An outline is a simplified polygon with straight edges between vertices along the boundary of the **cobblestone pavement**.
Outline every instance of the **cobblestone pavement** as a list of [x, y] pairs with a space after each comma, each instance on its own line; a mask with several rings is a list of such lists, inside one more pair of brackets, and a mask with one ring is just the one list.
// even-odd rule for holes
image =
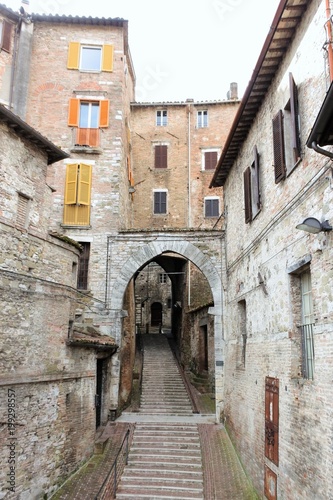
[[[202, 448], [204, 475], [204, 500], [255, 500], [259, 499], [243, 470], [227, 433], [221, 424], [198, 424]], [[133, 433], [134, 423], [119, 422], [109, 427], [110, 438], [107, 447], [102, 455], [95, 455], [53, 496], [51, 500], [93, 500], [105, 478], [120, 446], [123, 438], [129, 427]]]

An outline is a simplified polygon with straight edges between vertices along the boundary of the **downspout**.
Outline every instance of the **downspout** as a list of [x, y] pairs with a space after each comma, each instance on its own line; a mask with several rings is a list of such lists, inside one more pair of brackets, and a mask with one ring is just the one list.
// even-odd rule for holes
[[[188, 106], [188, 228], [191, 228], [192, 223], [191, 218], [192, 220], [191, 205], [191, 103]], [[191, 274], [190, 269], [191, 263], [188, 259], [188, 307], [191, 303]]]
[[333, 58], [332, 37], [332, 32], [331, 17], [330, 0], [326, 0], [326, 16], [327, 20], [326, 22], [326, 26], [328, 41], [327, 52], [328, 50], [328, 59], [329, 69], [330, 81], [333, 81]]
[[16, 69], [16, 65], [18, 48], [18, 42], [19, 34], [21, 30], [22, 20], [22, 18], [20, 18], [16, 28], [15, 31], [14, 39], [13, 58], [11, 70], [10, 94], [9, 99], [9, 108], [11, 111], [13, 104], [14, 82], [14, 81]]
[[332, 159], [333, 159], [333, 153], [322, 148], [314, 141], [311, 144], [311, 148], [318, 153], [328, 157]]

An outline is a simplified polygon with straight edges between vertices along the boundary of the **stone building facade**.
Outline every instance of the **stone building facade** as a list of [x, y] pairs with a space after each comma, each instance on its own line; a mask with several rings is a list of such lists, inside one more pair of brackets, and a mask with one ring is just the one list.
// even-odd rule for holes
[[96, 426], [94, 405], [95, 385], [95, 349], [77, 349], [70, 327], [83, 300], [76, 292], [77, 268], [80, 252], [75, 242], [49, 230], [49, 220], [52, 208], [52, 189], [46, 182], [48, 166], [68, 156], [43, 136], [3, 106], [0, 106], [0, 143], [1, 187], [0, 232], [1, 236], [0, 265], [1, 306], [0, 333], [1, 344], [0, 353], [0, 494], [1, 498], [39, 498], [50, 491], [92, 453]]
[[240, 107], [241, 112], [232, 127], [212, 181], [212, 187], [223, 186], [225, 199], [225, 227], [227, 288], [224, 307], [225, 367], [224, 420], [231, 433], [242, 460], [251, 476], [259, 493], [269, 499], [329, 499], [333, 497], [332, 396], [333, 338], [332, 321], [332, 232], [324, 231], [313, 234], [296, 227], [308, 217], [318, 218], [320, 230], [326, 228], [325, 220], [333, 221], [332, 175], [331, 158], [310, 148], [308, 141], [329, 84], [331, 49], [330, 43], [331, 19], [324, 1], [287, 0], [281, 1]]

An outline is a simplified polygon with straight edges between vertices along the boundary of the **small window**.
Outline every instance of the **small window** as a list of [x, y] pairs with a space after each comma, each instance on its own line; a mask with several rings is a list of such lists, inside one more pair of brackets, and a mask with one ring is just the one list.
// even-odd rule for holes
[[206, 110], [202, 110], [197, 112], [197, 127], [200, 128], [207, 127], [208, 125], [208, 111]]
[[300, 275], [301, 289], [301, 299], [302, 311], [301, 332], [302, 358], [302, 372], [303, 378], [310, 379], [314, 379], [314, 338], [313, 334], [314, 314], [312, 296], [312, 290], [310, 268]]
[[81, 164], [67, 164], [65, 191], [64, 204], [64, 217], [63, 221], [64, 225], [88, 226], [90, 223], [90, 207], [91, 185], [92, 168], [91, 165]]
[[166, 126], [167, 124], [167, 110], [157, 110], [156, 115], [156, 125], [159, 126]]
[[79, 257], [79, 262], [77, 280], [77, 288], [83, 290], [88, 290], [88, 271], [89, 265], [90, 247], [90, 243], [86, 242], [79, 242], [82, 247], [81, 253]]
[[214, 170], [217, 164], [218, 155], [218, 151], [216, 150], [214, 151], [203, 151], [203, 170]]
[[155, 168], [167, 168], [167, 145], [156, 145], [154, 149], [155, 149]]
[[102, 52], [102, 48], [93, 46], [81, 46], [80, 63], [80, 70], [83, 71], [87, 70], [88, 71], [101, 71]]
[[17, 214], [16, 219], [16, 223], [19, 228], [23, 229], [27, 229], [29, 212], [30, 198], [21, 193], [18, 193]]
[[261, 209], [260, 182], [259, 161], [259, 157], [256, 145], [253, 152], [254, 159], [250, 167], [247, 168], [244, 173], [244, 193], [245, 215], [245, 222], [247, 223], [253, 220], [260, 211]]
[[3, 19], [2, 22], [0, 19], [0, 49], [1, 49], [7, 52], [10, 52], [12, 29], [12, 24], [7, 21]]
[[83, 146], [97, 147], [100, 143], [100, 137], [99, 128], [108, 127], [109, 123], [109, 100], [94, 101], [90, 101], [73, 98], [74, 99], [70, 99], [69, 107], [68, 126], [77, 127], [75, 134], [74, 145]]
[[154, 191], [154, 214], [166, 214], [167, 212], [167, 191]]
[[210, 198], [205, 198], [205, 216], [206, 218], [213, 217], [218, 217], [219, 215], [219, 198], [215, 197], [208, 197]]
[[106, 71], [113, 72], [113, 45], [106, 44], [104, 45], [91, 45], [81, 44], [78, 42], [70, 42], [69, 45], [67, 67], [69, 69], [74, 69], [82, 71], [93, 71], [95, 72]]
[[167, 274], [165, 273], [160, 273], [159, 276], [159, 283], [167, 283]]
[[274, 160], [275, 182], [278, 183], [289, 175], [296, 166], [301, 158], [300, 127], [300, 122], [298, 96], [298, 90], [291, 72], [289, 74], [289, 98], [283, 110], [279, 110], [272, 122], [273, 132], [273, 144]]

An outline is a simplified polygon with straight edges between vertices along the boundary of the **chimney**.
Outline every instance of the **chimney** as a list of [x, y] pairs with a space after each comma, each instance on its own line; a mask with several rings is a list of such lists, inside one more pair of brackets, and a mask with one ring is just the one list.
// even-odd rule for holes
[[30, 13], [30, 7], [29, 0], [21, 0], [21, 5], [20, 12], [23, 14], [29, 15]]
[[238, 85], [236, 82], [232, 82], [230, 85], [230, 89], [227, 94], [227, 99], [230, 100], [237, 100], [238, 98]]

